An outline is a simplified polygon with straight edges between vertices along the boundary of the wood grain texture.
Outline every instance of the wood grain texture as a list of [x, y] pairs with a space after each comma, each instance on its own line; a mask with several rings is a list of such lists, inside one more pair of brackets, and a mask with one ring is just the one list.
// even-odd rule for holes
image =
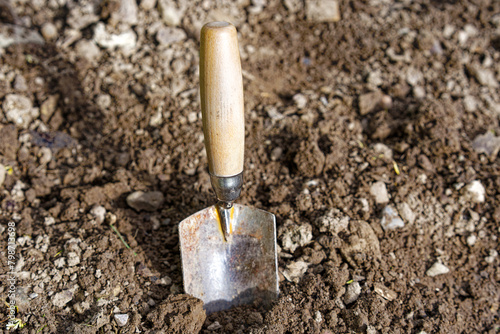
[[233, 176], [243, 171], [244, 149], [244, 105], [242, 76], [236, 29], [233, 25], [225, 22], [213, 22], [205, 25], [201, 30], [200, 61], [200, 91], [203, 122], [203, 128], [210, 173], [222, 177]]

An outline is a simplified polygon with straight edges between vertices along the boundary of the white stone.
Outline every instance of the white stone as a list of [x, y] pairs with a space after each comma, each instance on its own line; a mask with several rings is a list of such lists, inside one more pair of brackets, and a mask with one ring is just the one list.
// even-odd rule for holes
[[298, 283], [302, 277], [306, 272], [310, 264], [304, 261], [300, 260], [299, 261], [293, 262], [287, 265], [286, 269], [283, 272], [283, 276], [289, 281], [293, 282]]
[[75, 49], [75, 50], [77, 54], [80, 58], [85, 59], [91, 63], [92, 63], [98, 60], [101, 56], [101, 52], [99, 48], [94, 41], [83, 39], [76, 44]]
[[427, 270], [426, 275], [432, 277], [436, 277], [434, 276], [445, 274], [450, 272], [450, 269], [441, 263], [437, 262], [436, 262]]
[[475, 203], [481, 203], [485, 201], [485, 196], [486, 192], [484, 187], [479, 180], [474, 180], [466, 186], [465, 187], [465, 196], [470, 200]]
[[80, 262], [80, 257], [74, 252], [69, 252], [67, 256], [67, 262], [69, 267], [75, 266], [79, 264]]
[[48, 226], [55, 224], [55, 218], [51, 216], [49, 216], [44, 218], [44, 223], [47, 227]]
[[469, 112], [473, 112], [477, 110], [477, 107], [478, 103], [475, 97], [471, 95], [466, 95], [463, 100], [463, 103], [465, 111]]
[[5, 180], [6, 176], [7, 172], [6, 174], [6, 169], [4, 165], [0, 164], [0, 187], [2, 186]]
[[101, 269], [97, 269], [95, 272], [95, 276], [98, 280], [102, 275]]
[[293, 96], [293, 100], [298, 109], [302, 109], [306, 107], [307, 103], [307, 98], [302, 94], [297, 94]]
[[335, 235], [347, 229], [350, 219], [350, 217], [344, 214], [339, 210], [335, 208], [331, 208], [325, 215], [320, 217], [315, 221], [315, 225], [319, 228], [319, 231], [323, 233], [325, 232], [329, 232]]
[[370, 193], [374, 196], [376, 204], [382, 204], [387, 203], [389, 202], [389, 198], [387, 190], [385, 183], [381, 181], [376, 181], [378, 182], [373, 183], [371, 187], [370, 188]]
[[181, 28], [165, 27], [161, 27], [158, 31], [156, 35], [156, 40], [157, 40], [159, 44], [164, 46], [176, 43], [185, 40], [187, 36], [183, 29], [179, 29]]
[[361, 293], [361, 287], [359, 283], [360, 282], [353, 282], [347, 286], [347, 288], [346, 292], [344, 296], [344, 303], [347, 305], [352, 303], [356, 301]]
[[137, 37], [133, 30], [127, 30], [119, 34], [111, 34], [107, 32], [104, 23], [100, 22], [96, 24], [94, 32], [94, 41], [100, 46], [104, 48], [114, 49], [115, 48], [120, 48], [127, 52], [128, 52], [135, 48], [137, 40]]
[[140, 3], [140, 7], [145, 10], [149, 10], [153, 9], [156, 5], [157, 1], [155, 0], [142, 0]]
[[21, 128], [26, 129], [33, 120], [39, 116], [39, 108], [33, 108], [32, 103], [30, 99], [24, 96], [15, 94], [10, 94], [5, 97], [2, 106], [7, 120], [14, 123]]
[[137, 191], [127, 196], [126, 201], [128, 205], [137, 211], [156, 211], [160, 207], [164, 200], [164, 194], [158, 191], [147, 192], [145, 193], [141, 191]]
[[123, 327], [127, 324], [129, 319], [129, 315], [127, 314], [116, 314], [115, 313], [114, 318], [116, 322], [119, 327]]
[[69, 302], [73, 299], [74, 293], [74, 292], [68, 289], [61, 292], [55, 294], [52, 298], [52, 302], [54, 306], [61, 308], [63, 307]]
[[382, 227], [385, 231], [389, 230], [393, 230], [397, 228], [400, 228], [404, 227], [404, 223], [402, 219], [398, 216], [398, 213], [390, 204], [383, 209], [382, 214], [383, 215], [380, 223]]
[[120, 7], [117, 11], [113, 12], [111, 16], [111, 21], [114, 23], [122, 23], [130, 25], [136, 25], [138, 22], [138, 9], [137, 5], [136, 0], [121, 0]]
[[281, 236], [281, 240], [282, 248], [293, 253], [298, 248], [304, 246], [309, 243], [312, 239], [312, 226], [306, 223], [300, 226], [294, 225], [290, 225], [283, 227], [284, 230]]
[[56, 38], [58, 34], [57, 28], [53, 23], [49, 22], [45, 23], [44, 23], [41, 29], [41, 33], [44, 38], [46, 41], [50, 41]]
[[491, 160], [494, 160], [500, 150], [500, 136], [495, 136], [490, 130], [484, 134], [477, 136], [472, 143], [472, 146], [477, 153], [484, 153], [489, 156]]
[[178, 10], [174, 2], [170, 0], [159, 0], [158, 5], [160, 12], [162, 18], [165, 23], [170, 26], [177, 26], [181, 23], [182, 17], [182, 11]]
[[102, 206], [98, 205], [94, 205], [90, 211], [90, 212], [95, 218], [97, 223], [100, 224], [104, 222], [106, 214], [106, 209]]
[[393, 151], [389, 147], [382, 143], [376, 143], [373, 148], [375, 153], [378, 155], [382, 155], [384, 159], [388, 160], [392, 160], [393, 158]]
[[52, 152], [50, 148], [48, 147], [41, 147], [38, 153], [39, 159], [39, 161], [41, 165], [45, 165], [49, 163], [52, 159]]
[[336, 22], [341, 19], [338, 1], [334, 0], [306, 0], [305, 4], [306, 6], [306, 16], [308, 21], [317, 22]]
[[471, 234], [471, 235], [467, 237], [467, 244], [472, 247], [476, 242], [477, 240], [477, 238], [475, 234]]
[[488, 258], [487, 256], [486, 258], [485, 256], [485, 260], [488, 264], [492, 264], [497, 256], [498, 256], [498, 252], [494, 249], [490, 249]]
[[402, 219], [411, 224], [415, 221], [416, 217], [415, 213], [412, 210], [409, 205], [405, 202], [398, 204], [398, 211]]

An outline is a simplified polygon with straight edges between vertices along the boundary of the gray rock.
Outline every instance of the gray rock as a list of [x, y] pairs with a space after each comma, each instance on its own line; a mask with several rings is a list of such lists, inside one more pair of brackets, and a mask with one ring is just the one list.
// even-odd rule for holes
[[441, 263], [437, 262], [436, 262], [427, 270], [426, 275], [432, 277], [433, 277], [444, 274], [449, 273], [450, 269]]
[[389, 147], [384, 144], [380, 143], [376, 143], [373, 148], [378, 157], [380, 158], [380, 155], [382, 155], [381, 159], [382, 158], [387, 161], [392, 161], [393, 157], [393, 151]]
[[285, 0], [283, 1], [284, 5], [289, 12], [293, 14], [299, 12], [303, 7], [303, 2], [300, 0]]
[[137, 5], [136, 0], [121, 0], [119, 9], [111, 14], [111, 22], [113, 25], [119, 23], [130, 25], [136, 25], [138, 22], [138, 9]]
[[79, 264], [80, 262], [80, 258], [77, 253], [73, 252], [69, 252], [67, 256], [67, 263], [69, 267], [75, 266]]
[[375, 283], [374, 286], [374, 292], [381, 296], [385, 299], [389, 301], [392, 301], [396, 299], [398, 295], [396, 292], [390, 289], [381, 283]]
[[145, 10], [150, 10], [154, 8], [156, 6], [157, 0], [142, 0], [140, 3], [140, 7]]
[[495, 136], [490, 130], [484, 134], [477, 136], [472, 143], [472, 146], [477, 153], [484, 153], [488, 155], [491, 161], [495, 160], [500, 150], [500, 137]]
[[475, 180], [465, 186], [464, 189], [464, 194], [466, 198], [474, 203], [481, 203], [485, 201], [485, 196], [486, 192], [484, 187], [479, 180]]
[[52, 300], [53, 305], [60, 308], [64, 307], [65, 305], [73, 299], [74, 293], [75, 292], [70, 289], [66, 290], [64, 290], [60, 292], [55, 294]]
[[6, 169], [4, 165], [0, 164], [0, 186], [1, 188], [5, 180], [6, 176]]
[[300, 261], [292, 262], [287, 265], [285, 270], [283, 270], [282, 274], [288, 281], [298, 283], [305, 273], [306, 273], [309, 266], [309, 263], [305, 262], [306, 261], [298, 260]]
[[413, 67], [409, 67], [407, 71], [406, 78], [406, 82], [411, 86], [416, 86], [423, 83], [424, 79], [423, 73], [417, 69]]
[[302, 109], [306, 107], [307, 103], [307, 99], [304, 95], [299, 93], [293, 96], [293, 100], [298, 109]]
[[163, 193], [158, 191], [147, 192], [145, 193], [141, 191], [136, 191], [138, 192], [131, 193], [126, 199], [128, 205], [137, 211], [148, 211], [152, 212], [157, 210], [163, 203], [164, 197]]
[[306, 8], [306, 16], [308, 21], [315, 22], [336, 22], [341, 19], [338, 1], [334, 0], [306, 0], [305, 4]]
[[99, 21], [99, 16], [96, 14], [97, 10], [96, 6], [93, 1], [88, 1], [84, 0], [79, 2], [73, 3], [74, 7], [70, 9], [69, 14], [67, 20], [68, 25], [74, 29], [80, 30], [94, 23]]
[[293, 253], [297, 248], [304, 246], [309, 243], [312, 239], [312, 226], [306, 223], [300, 226], [296, 225], [290, 221], [287, 221], [284, 226], [280, 228], [279, 234], [281, 235], [280, 240], [281, 240], [282, 248]]
[[178, 28], [168, 27], [161, 27], [158, 31], [156, 35], [156, 39], [159, 44], [164, 46], [179, 42], [185, 40], [187, 36], [184, 30]]
[[320, 217], [315, 221], [315, 225], [319, 228], [320, 232], [324, 233], [325, 232], [329, 232], [333, 235], [337, 235], [341, 232], [346, 230], [350, 221], [350, 217], [344, 214], [339, 210], [335, 208], [331, 208], [325, 215]]
[[45, 23], [44, 23], [41, 29], [41, 33], [44, 38], [46, 41], [50, 41], [54, 39], [58, 36], [58, 32], [57, 28], [53, 23], [49, 22]]
[[8, 94], [5, 98], [2, 105], [7, 120], [14, 123], [21, 128], [26, 129], [33, 120], [39, 116], [39, 108], [33, 108], [32, 103], [30, 99], [24, 96], [15, 94]]
[[346, 292], [344, 296], [344, 303], [347, 305], [352, 303], [356, 301], [361, 293], [361, 287], [359, 283], [357, 282], [353, 282], [347, 286], [347, 288]]
[[174, 2], [171, 0], [159, 0], [158, 3], [158, 7], [162, 18], [165, 23], [170, 26], [178, 26], [181, 22], [183, 14], [176, 6]]
[[104, 222], [106, 214], [106, 210], [103, 206], [99, 205], [94, 205], [90, 211], [91, 214], [95, 217], [96, 221], [98, 224], [102, 224]]
[[477, 110], [478, 102], [476, 98], [474, 96], [470, 95], [466, 95], [463, 100], [463, 103], [465, 111], [469, 112], [473, 112]]
[[127, 314], [114, 314], [114, 318], [116, 322], [119, 327], [123, 327], [127, 324], [129, 319], [129, 315]]
[[92, 63], [98, 60], [101, 56], [101, 51], [94, 41], [86, 40], [87, 39], [82, 39], [76, 44], [75, 49], [76, 52], [79, 57], [85, 59], [91, 63]]
[[18, 74], [16, 76], [14, 80], [14, 84], [13, 86], [16, 91], [26, 91], [28, 88], [26, 81], [26, 80], [22, 75]]
[[382, 214], [381, 224], [382, 228], [386, 231], [404, 227], [404, 223], [402, 219], [398, 216], [398, 213], [390, 204], [383, 209]]
[[376, 182], [371, 185], [370, 190], [371, 195], [375, 197], [375, 202], [378, 204], [384, 204], [389, 202], [389, 199], [387, 189], [385, 183], [381, 181]]
[[406, 202], [405, 202], [398, 204], [397, 208], [401, 218], [409, 224], [413, 224], [416, 218], [416, 216], [412, 209], [410, 207]]
[[376, 92], [372, 92], [361, 95], [358, 102], [360, 114], [363, 116], [375, 111], [379, 108], [384, 95], [381, 91], [374, 91]]
[[109, 49], [120, 48], [127, 52], [129, 52], [136, 47], [137, 37], [133, 30], [129, 29], [119, 34], [111, 34], [107, 32], [104, 23], [100, 22], [96, 26], [94, 32], [94, 41], [101, 47]]
[[482, 67], [476, 64], [472, 64], [467, 67], [469, 71], [476, 79], [480, 84], [484, 86], [488, 86], [494, 88], [498, 88], [499, 84], [495, 77], [494, 73], [489, 69], [482, 68]]

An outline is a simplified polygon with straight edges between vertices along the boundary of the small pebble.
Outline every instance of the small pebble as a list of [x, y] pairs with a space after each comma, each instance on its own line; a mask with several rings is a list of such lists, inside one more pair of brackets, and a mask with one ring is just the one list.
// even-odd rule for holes
[[374, 197], [377, 204], [381, 204], [388, 203], [389, 199], [386, 186], [384, 182], [380, 181], [376, 181], [378, 182], [373, 183], [371, 187], [370, 188], [370, 192]]
[[31, 293], [29, 296], [30, 299], [34, 299], [38, 297], [38, 294], [36, 293]]
[[95, 272], [95, 276], [98, 280], [102, 275], [101, 269], [97, 269]]
[[187, 36], [184, 30], [178, 28], [168, 27], [161, 27], [158, 31], [156, 35], [156, 39], [159, 44], [165, 46], [179, 42], [185, 40]]
[[485, 261], [489, 264], [492, 264], [497, 256], [498, 256], [498, 252], [494, 249], [490, 249], [489, 254], [489, 256], [485, 257]]
[[360, 282], [353, 282], [347, 286], [346, 292], [344, 296], [344, 303], [347, 305], [352, 303], [356, 301], [359, 297], [361, 293], [361, 287], [359, 283]]
[[44, 38], [47, 42], [52, 40], [56, 38], [58, 34], [57, 28], [53, 23], [49, 22], [45, 23], [44, 23], [41, 29], [41, 33]]
[[148, 211], [152, 212], [157, 210], [163, 203], [164, 197], [163, 193], [158, 191], [147, 192], [145, 193], [141, 191], [137, 191], [127, 196], [126, 201], [129, 206], [137, 211]]
[[127, 314], [116, 314], [115, 313], [114, 318], [116, 322], [119, 327], [123, 327], [127, 324], [129, 319], [129, 315]]
[[276, 161], [279, 160], [283, 152], [283, 149], [280, 147], [276, 147], [271, 151], [270, 158], [272, 161]]
[[450, 269], [444, 265], [438, 262], [436, 262], [427, 270], [426, 275], [432, 277], [433, 277], [444, 274], [449, 273]]
[[382, 228], [386, 231], [391, 230], [393, 230], [397, 228], [401, 228], [405, 225], [403, 221], [399, 216], [397, 211], [390, 205], [388, 205], [383, 209], [382, 214], [381, 224]]
[[169, 0], [159, 0], [158, 2], [158, 6], [162, 18], [165, 23], [170, 26], [177, 26], [181, 23], [182, 17], [182, 13], [177, 9], [175, 4], [173, 1]]
[[306, 12], [306, 16], [308, 21], [315, 22], [338, 22], [341, 18], [340, 13], [339, 4], [337, 0], [305, 0]]
[[23, 75], [17, 74], [14, 80], [14, 84], [13, 86], [15, 90], [20, 91], [26, 91], [28, 88], [26, 81], [26, 80]]
[[413, 93], [414, 97], [418, 99], [422, 99], [425, 98], [426, 94], [425, 90], [424, 88], [420, 86], [417, 86], [413, 88]]
[[497, 156], [500, 150], [500, 136], [495, 136], [493, 132], [489, 131], [484, 134], [477, 136], [472, 143], [472, 146], [477, 153], [483, 153], [489, 156], [490, 160], [494, 160]]
[[64, 307], [65, 305], [73, 299], [74, 293], [73, 291], [69, 290], [65, 290], [55, 294], [53, 298], [51, 298], [53, 305], [60, 308]]
[[145, 10], [150, 10], [156, 7], [157, 0], [142, 0], [140, 3], [140, 7]]
[[309, 266], [309, 263], [300, 260], [298, 261], [289, 263], [284, 271], [282, 272], [284, 277], [289, 281], [293, 282], [298, 283], [302, 277], [306, 272]]
[[75, 266], [79, 264], [80, 262], [80, 257], [74, 252], [69, 252], [67, 256], [67, 262], [69, 267]]
[[297, 94], [293, 96], [293, 100], [298, 109], [302, 109], [306, 107], [307, 103], [307, 98], [302, 94]]
[[33, 108], [32, 103], [30, 99], [22, 95], [12, 94], [8, 94], [5, 98], [2, 104], [3, 109], [7, 120], [11, 122], [24, 129], [28, 128], [31, 121], [39, 116], [39, 108]]
[[41, 147], [38, 154], [39, 158], [39, 161], [41, 165], [45, 165], [52, 161], [52, 152], [50, 148], [48, 147]]
[[214, 331], [222, 328], [222, 325], [217, 321], [215, 321], [215, 322], [208, 326], [207, 329], [211, 331]]
[[465, 196], [473, 202], [476, 203], [481, 203], [485, 201], [485, 196], [486, 192], [484, 187], [479, 180], [475, 180], [465, 186]]
[[471, 235], [467, 237], [467, 244], [472, 247], [475, 243], [476, 243], [477, 239], [476, 235], [472, 234]]
[[99, 224], [101, 224], [104, 222], [106, 214], [106, 209], [102, 206], [98, 205], [94, 205], [90, 211], [90, 213], [96, 218], [96, 222]]
[[101, 52], [99, 48], [96, 44], [95, 42], [88, 40], [82, 39], [76, 44], [75, 49], [76, 52], [79, 57], [85, 59], [91, 63], [95, 62], [96, 61], [100, 58], [101, 54]]
[[0, 187], [2, 186], [5, 180], [7, 172], [6, 173], [6, 169], [4, 165], [0, 164]]
[[378, 294], [388, 301], [392, 301], [396, 299], [398, 295], [397, 294], [396, 292], [390, 289], [381, 283], [375, 283], [374, 286], [374, 292]]

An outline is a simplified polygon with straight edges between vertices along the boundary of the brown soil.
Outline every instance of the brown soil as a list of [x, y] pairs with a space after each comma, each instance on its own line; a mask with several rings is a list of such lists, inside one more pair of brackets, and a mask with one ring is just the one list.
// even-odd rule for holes
[[[96, 26], [102, 24], [114, 35], [129, 28], [115, 23], [113, 17], [124, 1], [0, 1], [1, 33], [13, 34], [15, 25], [38, 33], [47, 22], [54, 23], [60, 34], [44, 43], [15, 43], [0, 52], [0, 165], [6, 168], [6, 179], [0, 186], [1, 299], [8, 302], [8, 222], [16, 222], [16, 287], [17, 317], [27, 324], [19, 333], [390, 333], [497, 333], [500, 329], [500, 277], [498, 236], [500, 223], [500, 157], [479, 152], [471, 145], [476, 137], [490, 131], [499, 135], [500, 105], [500, 2], [493, 0], [447, 1], [339, 1], [341, 18], [337, 23], [308, 21], [303, 1], [200, 1], [178, 2], [185, 39], [164, 47], [150, 30], [161, 20], [158, 7], [144, 9], [146, 1], [139, 1], [138, 23], [130, 24], [137, 40], [132, 52], [98, 47], [96, 59], [88, 59], [88, 49], [79, 49], [80, 41], [93, 41]], [[183, 293], [177, 225], [183, 218], [214, 203], [204, 150], [197, 90], [198, 32], [203, 22], [224, 18], [234, 22], [240, 34], [246, 109], [245, 185], [239, 202], [275, 213], [279, 232], [280, 298], [269, 308], [251, 305], [205, 316], [201, 302]], [[9, 94], [26, 96], [40, 112], [25, 128], [8, 120], [5, 100]], [[385, 183], [392, 204], [406, 225], [394, 230], [383, 230], [381, 223], [385, 203], [378, 204], [369, 189], [377, 181]], [[163, 205], [151, 211], [137, 211], [128, 206], [125, 198], [133, 191], [160, 191], [164, 196]], [[94, 2], [97, 18], [86, 26], [75, 28], [70, 20], [73, 9]], [[312, 229], [312, 239], [296, 240], [292, 251], [283, 244], [286, 234], [308, 224]], [[472, 200], [468, 191], [472, 181], [479, 181], [485, 189], [485, 201]], [[425, 274], [436, 261], [445, 265], [450, 272], [435, 276]], [[307, 272], [290, 277], [289, 272], [299, 260], [307, 263]], [[97, 204], [108, 211], [103, 222], [91, 212]], [[127, 325], [119, 328], [115, 314], [128, 314]], [[393, 153], [381, 154], [380, 142]], [[263, 11], [251, 9], [263, 2]], [[159, 110], [162, 120], [154, 121]]]

